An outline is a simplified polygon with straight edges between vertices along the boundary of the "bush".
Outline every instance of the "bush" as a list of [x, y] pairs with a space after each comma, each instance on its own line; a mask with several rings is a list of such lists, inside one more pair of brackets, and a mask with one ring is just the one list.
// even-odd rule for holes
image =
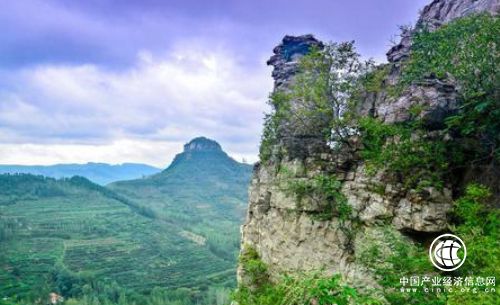
[[327, 305], [336, 304], [340, 305], [355, 304], [377, 305], [384, 303], [376, 298], [360, 294], [357, 290], [343, 283], [339, 275], [328, 276], [324, 276], [318, 273], [301, 274], [294, 276], [284, 276], [276, 283], [267, 285], [257, 292], [253, 292], [245, 287], [240, 287], [234, 295], [233, 293], [233, 299], [241, 305], [303, 305], [308, 304]]
[[267, 266], [263, 263], [255, 249], [249, 245], [245, 245], [239, 258], [239, 262], [241, 267], [244, 271], [246, 276], [249, 280], [249, 285], [256, 288], [260, 288], [266, 285], [268, 282]]
[[330, 220], [336, 214], [342, 222], [350, 218], [352, 212], [352, 208], [348, 203], [346, 196], [341, 192], [342, 184], [334, 174], [319, 174], [311, 178], [297, 179], [293, 179], [287, 171], [288, 170], [282, 168], [281, 171], [284, 172], [285, 180], [285, 191], [296, 196], [297, 204], [297, 209], [299, 209], [302, 201], [306, 196], [312, 200], [318, 200], [325, 203], [322, 211], [311, 215], [314, 218], [320, 220]]
[[455, 20], [432, 32], [424, 28], [417, 32], [414, 36], [410, 58], [403, 70], [403, 83], [408, 84], [422, 80], [432, 74], [440, 78], [450, 77], [456, 80], [462, 103], [459, 112], [447, 119], [448, 126], [463, 135], [479, 139], [482, 146], [487, 153], [499, 157], [500, 106], [500, 98], [498, 89], [500, 70], [500, 59], [498, 51], [499, 44], [498, 37], [500, 30], [500, 22], [499, 18], [485, 14], [472, 16]]
[[491, 196], [489, 189], [482, 185], [476, 184], [470, 184], [466, 189], [465, 194], [460, 198], [456, 202], [454, 210], [455, 224], [453, 230], [462, 237], [467, 247], [469, 253], [463, 267], [464, 270], [470, 270], [477, 275], [491, 276], [498, 273], [498, 257], [500, 257], [500, 243], [499, 238], [500, 214], [498, 209], [487, 205], [487, 203]]
[[447, 173], [448, 173], [451, 154], [446, 144], [440, 137], [432, 138], [427, 135], [425, 130], [420, 129], [417, 122], [396, 125], [394, 124], [385, 124], [374, 118], [367, 117], [359, 119], [359, 126], [363, 147], [359, 155], [365, 160], [368, 173], [373, 174], [378, 170], [386, 168], [390, 172], [396, 175], [406, 188], [421, 188], [431, 186], [441, 189], [444, 185], [444, 180]]
[[264, 122], [264, 127], [259, 150], [259, 157], [262, 162], [266, 162], [270, 160], [272, 155], [274, 154], [273, 149], [278, 141], [278, 128], [286, 118], [290, 117], [290, 95], [281, 91], [277, 91], [270, 95], [268, 103], [272, 107], [272, 112], [265, 115]]
[[[500, 213], [496, 207], [488, 205], [488, 200], [492, 197], [489, 189], [482, 185], [476, 184], [470, 184], [466, 189], [465, 194], [460, 198], [456, 202], [454, 210], [455, 224], [453, 231], [461, 237], [466, 245], [468, 254], [463, 266], [458, 271], [459, 275], [464, 276], [481, 276], [485, 277], [498, 276], [499, 272], [498, 265], [498, 259], [500, 256], [500, 243], [499, 239]], [[467, 293], [463, 293], [457, 290], [448, 297], [450, 305], [469, 304], [498, 304], [500, 301], [500, 292], [484, 293], [473, 294]]]

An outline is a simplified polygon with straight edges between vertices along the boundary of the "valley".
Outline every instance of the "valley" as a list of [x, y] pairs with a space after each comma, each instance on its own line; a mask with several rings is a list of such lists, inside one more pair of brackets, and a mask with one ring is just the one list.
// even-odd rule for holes
[[151, 299], [152, 292], [166, 304], [170, 301], [184, 302], [178, 304], [205, 304], [210, 295], [223, 294], [228, 298], [229, 290], [235, 288], [235, 268], [239, 242], [239, 227], [243, 220], [246, 193], [251, 167], [233, 160], [223, 152], [216, 142], [206, 139], [195, 139], [193, 143], [209, 143], [218, 149], [187, 150], [177, 156], [172, 165], [161, 173], [146, 178], [112, 184], [108, 188], [97, 185], [82, 177], [56, 179], [26, 174], [0, 175], [0, 182], [0, 296], [5, 300], [36, 300], [56, 291], [66, 298], [96, 297], [103, 302], [118, 302], [119, 298], [141, 302]]

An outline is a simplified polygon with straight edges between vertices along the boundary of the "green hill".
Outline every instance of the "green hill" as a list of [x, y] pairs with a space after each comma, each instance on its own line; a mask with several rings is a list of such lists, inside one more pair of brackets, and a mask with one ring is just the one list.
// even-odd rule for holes
[[[147, 178], [116, 183], [107, 188], [97, 185], [82, 177], [56, 179], [26, 174], [0, 175], [0, 304], [20, 299], [35, 303], [37, 299], [47, 296], [49, 292], [56, 292], [67, 298], [100, 298], [100, 304], [119, 303], [120, 298], [140, 304], [214, 304], [213, 299], [227, 293], [235, 284], [236, 255], [239, 244], [239, 229], [242, 219], [251, 166], [241, 164], [228, 157], [215, 142], [204, 139], [198, 139], [186, 145], [184, 152], [178, 155], [170, 167], [159, 174]], [[220, 149], [210, 149], [200, 144], [205, 141], [217, 145]], [[197, 147], [188, 148], [193, 142]]]
[[41, 175], [56, 178], [62, 178], [76, 176], [82, 176], [96, 183], [103, 185], [116, 181], [123, 180], [133, 179], [151, 175], [160, 172], [160, 169], [145, 164], [127, 163], [114, 165], [103, 163], [95, 163], [91, 162], [84, 164], [58, 164], [46, 166], [36, 165], [0, 165], [0, 174], [8, 173], [12, 174], [19, 173], [24, 173], [36, 175]]
[[194, 139], [184, 146], [184, 151], [176, 156], [171, 165], [161, 173], [142, 179], [112, 183], [109, 188], [142, 205], [152, 210], [157, 218], [164, 220], [188, 231], [204, 237], [210, 249], [216, 254], [226, 259], [235, 261], [239, 247], [239, 227], [243, 220], [246, 208], [248, 186], [251, 174], [251, 166], [237, 162], [231, 158], [225, 153], [217, 142], [202, 137]]

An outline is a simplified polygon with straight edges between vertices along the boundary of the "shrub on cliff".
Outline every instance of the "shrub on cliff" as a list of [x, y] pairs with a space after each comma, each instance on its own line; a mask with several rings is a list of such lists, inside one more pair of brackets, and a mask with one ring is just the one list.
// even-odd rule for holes
[[323, 276], [319, 273], [312, 273], [293, 276], [284, 276], [276, 283], [264, 286], [256, 292], [252, 292], [246, 287], [240, 287], [232, 297], [241, 305], [326, 305], [334, 304], [343, 305], [357, 304], [374, 305], [385, 304], [377, 298], [360, 294], [357, 290], [343, 283], [341, 279], [340, 275], [329, 276]]
[[416, 32], [413, 38], [413, 43], [410, 57], [403, 70], [403, 83], [407, 84], [425, 79], [428, 75], [434, 75], [440, 78], [452, 77], [456, 81], [461, 100], [461, 106], [459, 112], [447, 119], [448, 126], [453, 130], [458, 131], [460, 135], [478, 139], [485, 153], [493, 157], [500, 158], [500, 119], [500, 98], [499, 85], [500, 67], [499, 44], [500, 22], [499, 18], [485, 14], [483, 15], [475, 15], [455, 20], [432, 32], [424, 28]]
[[277, 152], [272, 151], [279, 138], [283, 139], [291, 136], [316, 138], [320, 141], [331, 144], [333, 147], [341, 145], [349, 145], [349, 137], [353, 135], [355, 131], [350, 125], [353, 104], [351, 98], [358, 89], [359, 78], [374, 66], [371, 61], [363, 62], [356, 50], [353, 42], [329, 43], [321, 49], [314, 48], [300, 59], [298, 73], [290, 90], [276, 90], [270, 97], [269, 103], [272, 109], [271, 113], [266, 115], [260, 149], [260, 160], [266, 161]]
[[430, 137], [427, 131], [419, 127], [419, 121], [414, 121], [407, 124], [386, 124], [374, 118], [367, 117], [359, 119], [359, 128], [363, 143], [363, 147], [360, 152], [360, 155], [365, 161], [368, 174], [375, 174], [377, 170], [385, 169], [396, 175], [406, 188], [413, 188], [420, 189], [431, 186], [441, 189], [444, 185], [444, 181], [447, 174], [449, 174], [449, 166], [450, 162], [448, 152], [449, 145], [438, 136]]

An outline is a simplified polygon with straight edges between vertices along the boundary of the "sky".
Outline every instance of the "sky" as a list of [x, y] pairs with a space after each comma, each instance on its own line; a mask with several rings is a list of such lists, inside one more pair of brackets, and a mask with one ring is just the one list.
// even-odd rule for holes
[[358, 50], [364, 57], [383, 62], [392, 40], [397, 39], [398, 26], [415, 23], [419, 10], [431, 0], [134, 0], [2, 0], [0, 6], [0, 155], [0, 164], [42, 164], [100, 162], [112, 163], [137, 162], [166, 167], [186, 142], [197, 136], [205, 136], [218, 141], [226, 152], [237, 160], [256, 161], [267, 97], [272, 89], [271, 68], [264, 64], [284, 35], [312, 34], [324, 41], [355, 40]]

